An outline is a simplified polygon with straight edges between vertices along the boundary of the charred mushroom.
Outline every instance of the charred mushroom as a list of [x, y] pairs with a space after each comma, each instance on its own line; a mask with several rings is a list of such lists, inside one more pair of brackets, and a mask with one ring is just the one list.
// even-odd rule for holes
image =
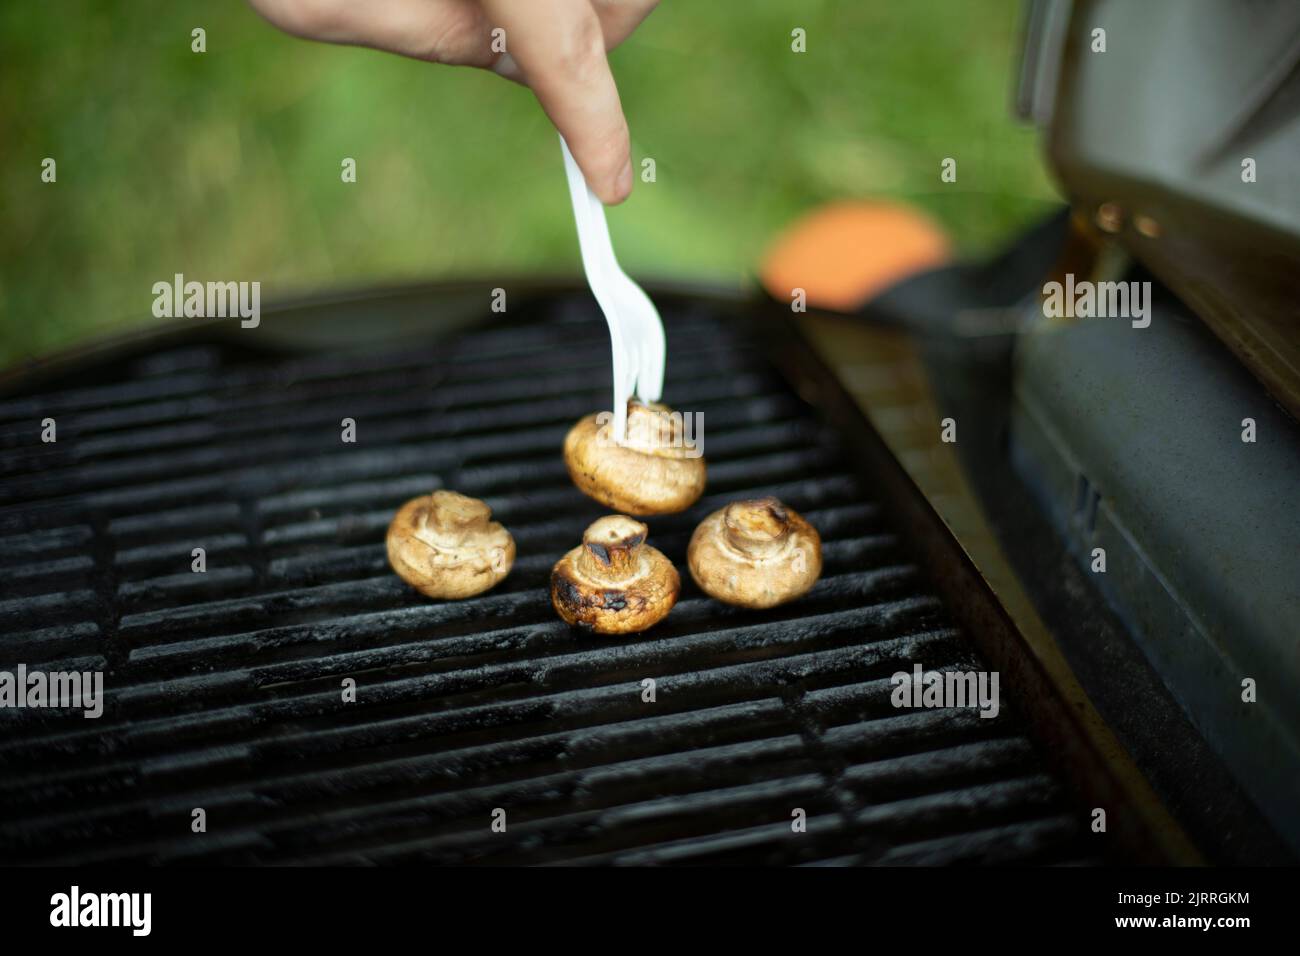
[[413, 499], [402, 506], [388, 528], [386, 541], [389, 564], [405, 582], [429, 597], [449, 599], [466, 598], [488, 590], [504, 579], [511, 569], [516, 553], [513, 538], [501, 524], [490, 520], [491, 510], [483, 501], [450, 491], [438, 490], [429, 495]]
[[588, 628], [602, 634], [623, 634], [646, 630], [667, 615], [675, 603], [680, 589], [680, 577], [670, 561], [658, 550], [646, 544], [647, 526], [623, 514], [600, 518], [588, 527], [583, 537], [583, 544], [567, 553], [553, 568], [551, 579], [551, 596], [554, 607], [566, 622]]
[[641, 516], [677, 513], [691, 506], [702, 494], [706, 481], [706, 465], [698, 447], [685, 432], [682, 416], [663, 404], [645, 404], [634, 400], [628, 404], [626, 439], [621, 444], [614, 439], [610, 413], [592, 414], [582, 419], [569, 431], [564, 443], [564, 461], [574, 483], [584, 494], [615, 510]]
[[805, 519], [773, 497], [735, 502], [705, 518], [694, 532], [688, 548], [688, 563], [693, 578], [703, 591], [722, 602], [750, 608], [768, 608], [793, 600], [809, 591], [820, 575], [822, 567], [821, 544], [819, 534]]

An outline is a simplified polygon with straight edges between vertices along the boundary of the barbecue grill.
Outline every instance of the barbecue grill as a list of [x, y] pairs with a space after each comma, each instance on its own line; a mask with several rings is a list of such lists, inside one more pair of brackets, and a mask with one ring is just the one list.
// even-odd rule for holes
[[[4, 429], [0, 540], [6, 580], [2, 669], [103, 670], [106, 700], [98, 721], [64, 709], [0, 711], [0, 855], [12, 862], [854, 863], [1081, 862], [1189, 859], [1182, 833], [1072, 710], [1041, 669], [950, 540], [925, 522], [935, 517], [901, 470], [884, 466], [882, 439], [836, 395], [828, 372], [795, 344], [788, 313], [748, 297], [656, 286], [671, 348], [667, 392], [679, 407], [701, 413], [711, 477], [705, 497], [688, 512], [652, 522], [652, 541], [681, 567], [694, 524], [728, 500], [773, 493], [810, 518], [825, 538], [825, 574], [806, 599], [766, 612], [732, 609], [705, 598], [686, 575], [681, 603], [649, 633], [614, 640], [567, 627], [548, 604], [548, 569], [603, 509], [571, 486], [558, 450], [568, 426], [609, 392], [608, 334], [589, 294], [565, 283], [519, 284], [510, 315], [487, 317], [492, 284], [459, 283], [299, 304], [264, 316], [256, 349], [236, 320], [194, 323], [19, 372], [0, 408]], [[404, 585], [386, 565], [383, 532], [401, 501], [443, 486], [484, 498], [518, 541], [517, 566], [499, 588], [468, 601], [431, 602]], [[935, 671], [1001, 671], [1001, 713], [989, 720], [974, 709], [895, 709], [890, 675], [917, 665]], [[1116, 814], [1107, 834], [1089, 830], [1098, 798]], [[57, 442], [39, 440], [45, 417], [57, 420]], [[202, 547], [207, 571], [192, 571], [193, 549]], [[342, 420], [355, 421], [355, 443], [342, 440]]]
[[[935, 269], [892, 286], [853, 315], [793, 311], [782, 297], [659, 283], [646, 286], [665, 319], [669, 352], [664, 398], [702, 420], [709, 488], [688, 512], [650, 521], [650, 541], [683, 570], [689, 535], [703, 517], [736, 499], [775, 495], [809, 519], [824, 539], [824, 575], [803, 599], [763, 612], [713, 602], [684, 574], [680, 603], [651, 631], [612, 639], [565, 625], [549, 604], [549, 569], [605, 510], [574, 489], [559, 452], [567, 429], [610, 396], [609, 333], [587, 290], [569, 281], [453, 282], [306, 300], [266, 312], [255, 329], [231, 319], [179, 323], [16, 369], [0, 383], [0, 671], [102, 672], [103, 716], [68, 708], [0, 708], [0, 861], [22, 863], [858, 864], [1290, 862], [1300, 850], [1293, 622], [1298, 521], [1282, 507], [1295, 490], [1299, 380], [1290, 361], [1294, 278], [1249, 254], [1261, 242], [1291, 263], [1297, 238], [1220, 183], [1239, 208], [1206, 202], [1162, 165], [1187, 151], [1124, 152], [1151, 122], [1120, 81], [1146, 70], [1150, 36], [1100, 65], [1080, 59], [1081, 35], [1100, 14], [1131, 38], [1159, 27], [1144, 5], [1032, 3], [1020, 108], [1044, 126], [1074, 206], [1031, 230], [993, 261]], [[387, 565], [384, 532], [402, 502], [442, 487], [484, 499], [516, 539], [518, 559], [503, 584], [468, 601], [430, 601], [402, 583]], [[1047, 323], [1036, 297], [1045, 277], [1077, 274], [1103, 281], [1134, 278], [1155, 285], [1149, 328], [1134, 338], [1126, 323]], [[892, 675], [914, 671], [999, 674], [1000, 708], [897, 706]], [[1242, 414], [1265, 436], [1245, 453], [1232, 444]], [[1285, 81], [1271, 71], [1252, 104], [1263, 112]], [[1262, 681], [1258, 701], [1236, 700], [1242, 675]], [[1111, 572], [1087, 571], [1097, 545], [1111, 553]], [[1280, 4], [1270, 8], [1293, 33], [1300, 22]], [[1258, 266], [1269, 282], [1239, 281]]]

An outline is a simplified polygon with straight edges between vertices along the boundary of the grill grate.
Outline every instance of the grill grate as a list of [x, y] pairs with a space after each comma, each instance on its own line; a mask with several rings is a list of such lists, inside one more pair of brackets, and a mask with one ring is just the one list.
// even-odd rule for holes
[[[774, 493], [808, 516], [825, 539], [825, 576], [805, 600], [764, 613], [738, 611], [705, 599], [684, 573], [682, 600], [667, 620], [648, 634], [618, 641], [570, 631], [549, 608], [548, 569], [602, 510], [570, 486], [558, 452], [567, 427], [608, 399], [608, 338], [585, 300], [557, 295], [518, 321], [399, 351], [266, 358], [203, 345], [144, 355], [80, 386], [0, 402], [0, 669], [105, 670], [106, 711], [98, 721], [55, 710], [0, 710], [0, 857], [11, 861], [400, 862], [1074, 862], [1086, 858], [1079, 816], [1006, 707], [994, 721], [967, 710], [898, 711], [889, 705], [889, 675], [899, 669], [983, 669], [830, 432], [769, 366], [741, 330], [689, 300], [665, 309], [671, 357], [665, 394], [680, 409], [703, 413], [709, 494], [690, 513], [651, 521], [651, 540], [683, 570], [687, 539], [701, 516], [737, 497]], [[406, 588], [385, 567], [383, 531], [400, 502], [440, 486], [485, 498], [519, 543], [517, 567], [498, 589], [469, 602], [431, 603]], [[56, 418], [58, 443], [40, 443], [40, 421]], [[191, 548], [206, 548], [208, 572], [191, 573]], [[356, 419], [357, 443], [340, 441], [342, 418]], [[507, 833], [491, 833], [491, 811], [507, 810]], [[641, 680], [657, 680], [657, 703], [642, 703]], [[191, 833], [192, 809], [204, 808], [208, 832]], [[792, 833], [791, 810], [807, 811], [807, 833]], [[356, 679], [357, 702], [342, 702], [341, 681]]]

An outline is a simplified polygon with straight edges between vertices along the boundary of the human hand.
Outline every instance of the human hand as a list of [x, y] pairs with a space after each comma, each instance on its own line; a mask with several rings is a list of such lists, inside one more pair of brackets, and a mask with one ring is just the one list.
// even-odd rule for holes
[[619, 203], [629, 195], [633, 180], [628, 129], [605, 53], [623, 41], [655, 7], [659, 0], [360, 0], [249, 0], [254, 9], [278, 28], [302, 38], [374, 48], [432, 62], [485, 68], [530, 87], [568, 145], [591, 188], [604, 203]]

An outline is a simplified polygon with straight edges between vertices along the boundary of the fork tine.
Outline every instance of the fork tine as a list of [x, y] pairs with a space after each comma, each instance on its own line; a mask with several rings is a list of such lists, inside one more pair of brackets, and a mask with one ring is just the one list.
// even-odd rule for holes
[[636, 317], [637, 340], [636, 344], [637, 366], [636, 394], [645, 402], [658, 402], [661, 396], [666, 355], [665, 335], [662, 322], [656, 309], [646, 293], [629, 277], [624, 274], [623, 279], [627, 284], [627, 302]]

